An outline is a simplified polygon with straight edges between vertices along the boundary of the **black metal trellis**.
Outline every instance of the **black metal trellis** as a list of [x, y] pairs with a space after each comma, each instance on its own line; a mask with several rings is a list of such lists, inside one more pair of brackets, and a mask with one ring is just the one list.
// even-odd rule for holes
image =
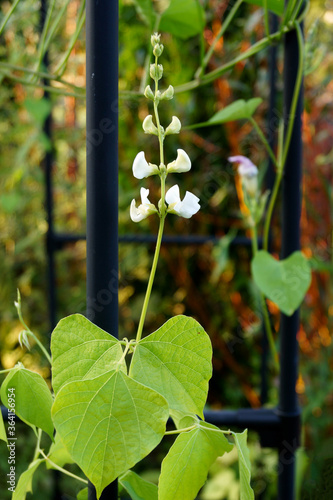
[[[118, 106], [118, 0], [87, 0], [87, 132], [98, 131], [101, 126], [101, 120], [108, 119], [114, 131], [97, 145], [89, 144], [89, 153], [87, 157], [87, 298], [96, 297], [98, 291], [106, 288], [111, 278], [118, 269], [118, 241], [155, 243], [155, 236], [118, 236], [118, 137], [117, 130]], [[297, 373], [297, 334], [299, 323], [299, 316], [297, 311], [292, 317], [281, 316], [280, 338], [281, 342], [280, 354], [281, 366], [279, 404], [277, 408], [243, 409], [232, 411], [208, 411], [205, 415], [208, 422], [227, 427], [249, 428], [259, 433], [262, 446], [277, 448], [279, 452], [278, 500], [293, 500], [295, 484], [295, 451], [299, 445], [300, 427], [300, 415], [295, 388]], [[302, 97], [300, 97], [297, 108], [294, 130], [286, 163], [283, 185], [282, 241], [282, 259], [299, 248], [299, 230], [301, 194], [300, 189], [302, 159], [301, 126]], [[296, 32], [292, 31], [285, 36], [284, 51], [284, 118], [287, 123], [295, 83], [299, 53]], [[49, 227], [47, 248], [49, 259], [49, 269], [52, 265], [54, 252], [67, 243], [86, 238], [54, 233], [52, 219], [51, 176], [47, 185]], [[113, 300], [93, 319], [96, 324], [116, 336], [118, 329], [118, 295], [114, 291]], [[220, 240], [216, 237], [196, 236], [165, 236], [163, 242], [171, 244], [201, 244], [209, 241], [216, 243]], [[101, 499], [117, 500], [117, 485], [115, 481], [103, 493]], [[50, 316], [53, 327], [55, 320], [55, 297], [50, 298]], [[55, 275], [50, 272], [50, 291], [55, 289]], [[94, 488], [89, 484], [89, 500], [96, 500]], [[233, 244], [250, 244], [246, 238], [235, 239]], [[262, 375], [267, 364], [264, 358]]]

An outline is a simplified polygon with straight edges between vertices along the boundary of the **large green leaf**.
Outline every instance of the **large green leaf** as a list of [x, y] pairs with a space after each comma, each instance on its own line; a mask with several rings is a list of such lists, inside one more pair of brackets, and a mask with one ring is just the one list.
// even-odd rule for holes
[[8, 375], [4, 381], [1, 388], [1, 398], [5, 406], [9, 409], [8, 398], [10, 395], [9, 389], [14, 389], [15, 399], [15, 412], [18, 417], [28, 424], [38, 427], [45, 431], [53, 439], [53, 433], [54, 429], [51, 417], [52, 397], [49, 389], [44, 379], [38, 373], [25, 369], [23, 365], [12, 370]]
[[192, 318], [184, 316], [176, 316], [168, 321], [155, 332], [140, 341], [135, 348], [129, 375], [138, 381], [162, 394], [166, 399], [171, 409], [176, 410], [196, 413], [203, 418], [203, 408], [207, 398], [208, 382], [212, 374], [212, 367], [211, 363], [212, 351], [210, 339], [199, 323]]
[[249, 455], [249, 451], [247, 445], [247, 429], [245, 429], [243, 433], [233, 433], [235, 444], [237, 448], [239, 461], [240, 481], [240, 500], [254, 500], [254, 493], [252, 489], [250, 484], [251, 474], [251, 465]]
[[2, 440], [6, 442], [7, 444], [7, 436], [6, 431], [2, 414], [1, 409], [0, 410], [0, 440]]
[[[284, 11], [284, 0], [267, 0], [267, 3], [268, 9], [278, 15], [282, 15]], [[248, 3], [262, 7], [263, 5], [263, 0], [244, 0]]]
[[87, 487], [83, 489], [78, 492], [77, 496], [77, 500], [88, 500], [88, 489]]
[[32, 479], [34, 474], [36, 470], [39, 466], [45, 459], [38, 459], [31, 463], [28, 469], [22, 473], [15, 488], [15, 490], [12, 496], [12, 500], [25, 500], [28, 492], [32, 493]]
[[229, 452], [233, 447], [218, 428], [205, 422], [199, 422], [196, 428], [188, 432], [181, 433], [177, 438], [162, 463], [161, 474], [159, 482], [159, 500], [193, 500], [206, 480], [209, 468], [213, 464], [217, 457], [222, 456], [225, 452]]
[[143, 479], [138, 475], [132, 471], [127, 471], [126, 473], [119, 477], [119, 482], [126, 490], [130, 496], [132, 500], [158, 500], [158, 489], [156, 485], [150, 482]]
[[161, 31], [165, 31], [181, 39], [186, 39], [201, 33], [205, 24], [205, 19], [203, 7], [198, 0], [171, 0], [168, 8], [163, 12], [160, 23], [159, 28]]
[[163, 437], [169, 412], [167, 403], [161, 395], [127, 376], [121, 370], [108, 372], [92, 380], [75, 381], [64, 385], [57, 394], [52, 410], [52, 414], [56, 429], [72, 457], [95, 486], [99, 497], [103, 489], [118, 476], [129, 469], [156, 447]]
[[[51, 351], [53, 360], [52, 377], [52, 385], [56, 394], [64, 384], [72, 381], [87, 378], [91, 379], [113, 369], [116, 369], [123, 353], [121, 345], [117, 339], [95, 325], [83, 316], [79, 314], [75, 314], [61, 320], [53, 331], [51, 339]], [[124, 360], [121, 365], [121, 369], [126, 373], [126, 365]]]
[[220, 110], [215, 114], [206, 122], [191, 125], [186, 127], [188, 129], [193, 129], [201, 127], [205, 127], [243, 119], [250, 119], [258, 107], [262, 102], [262, 98], [253, 98], [247, 101], [242, 99], [234, 101], [234, 102], [224, 108]]
[[288, 316], [292, 315], [302, 302], [311, 282], [311, 269], [307, 259], [300, 251], [296, 251], [287, 258], [283, 260], [279, 261], [272, 257], [268, 252], [261, 250], [256, 255], [252, 262], [252, 272], [254, 280], [262, 292], [271, 300], [276, 303], [281, 311]]
[[146, 24], [151, 28], [152, 28], [153, 22], [155, 17], [155, 13], [153, 7], [152, 0], [134, 0], [134, 3], [136, 7], [137, 11], [139, 15]]
[[[67, 450], [62, 442], [58, 433], [56, 433], [54, 442], [51, 446], [48, 454], [48, 458], [55, 464], [60, 467], [62, 467], [66, 464], [70, 464], [74, 463], [73, 459], [69, 454]], [[46, 461], [46, 468], [50, 469], [54, 468], [52, 464], [48, 461]]]

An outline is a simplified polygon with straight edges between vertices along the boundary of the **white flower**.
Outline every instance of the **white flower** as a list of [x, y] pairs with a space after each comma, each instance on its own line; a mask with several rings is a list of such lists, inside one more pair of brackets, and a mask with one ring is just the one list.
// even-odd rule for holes
[[138, 179], [142, 179], [149, 176], [160, 173], [158, 168], [157, 165], [148, 163], [145, 158], [143, 150], [136, 155], [136, 156], [134, 160], [132, 170], [133, 168], [133, 175]]
[[180, 199], [180, 191], [178, 185], [175, 185], [166, 192], [165, 200], [168, 205], [168, 212], [176, 214], [181, 216], [185, 218], [189, 218], [200, 210], [199, 200], [199, 198], [192, 193], [187, 191], [182, 202]]
[[185, 151], [181, 149], [177, 149], [177, 156], [176, 160], [172, 162], [167, 165], [167, 172], [169, 173], [171, 172], [180, 173], [189, 171], [191, 168], [191, 161], [189, 157]]
[[231, 162], [239, 163], [238, 169], [238, 173], [241, 177], [244, 188], [248, 194], [248, 195], [252, 197], [256, 195], [258, 190], [258, 168], [253, 164], [251, 160], [244, 156], [240, 155], [231, 157], [227, 158]]
[[158, 135], [158, 130], [156, 126], [154, 124], [152, 120], [152, 115], [148, 115], [144, 120], [142, 126], [145, 133], [148, 134]]
[[157, 212], [156, 207], [149, 201], [148, 197], [149, 193], [149, 189], [142, 188], [140, 189], [141, 203], [137, 209], [135, 199], [132, 200], [130, 208], [130, 216], [133, 222], [139, 222], [147, 217], [153, 213]]
[[173, 116], [172, 119], [171, 123], [169, 125], [166, 129], [165, 131], [165, 135], [174, 134], [176, 134], [180, 132], [181, 127], [181, 123], [177, 116]]

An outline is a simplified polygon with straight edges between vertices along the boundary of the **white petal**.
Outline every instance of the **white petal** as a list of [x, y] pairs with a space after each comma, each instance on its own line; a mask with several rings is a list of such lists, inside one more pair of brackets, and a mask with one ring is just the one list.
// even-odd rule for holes
[[179, 186], [177, 185], [172, 186], [167, 192], [165, 196], [165, 201], [166, 201], [168, 205], [175, 204], [179, 202], [180, 202], [180, 193]]
[[139, 222], [148, 216], [148, 214], [146, 215], [141, 212], [136, 206], [135, 201], [135, 199], [133, 199], [131, 203], [130, 210], [130, 216], [133, 222]]
[[181, 123], [177, 116], [173, 116], [172, 119], [171, 123], [169, 125], [166, 129], [165, 131], [165, 135], [174, 134], [176, 134], [180, 132], [181, 127]]
[[149, 205], [151, 204], [149, 200], [148, 199], [149, 191], [150, 190], [143, 187], [141, 187], [140, 191], [141, 201], [143, 205]]
[[199, 198], [192, 193], [188, 192], [186, 192], [185, 196], [182, 202], [181, 201], [181, 206], [179, 212], [180, 215], [186, 218], [190, 218], [193, 215], [199, 211], [200, 207], [199, 202]]
[[143, 150], [136, 155], [136, 156], [133, 163], [133, 175], [138, 179], [142, 179], [151, 175], [158, 173], [158, 168], [155, 164], [150, 164], [146, 161], [145, 156]]
[[154, 124], [152, 120], [152, 115], [148, 115], [144, 120], [142, 125], [145, 133], [148, 134], [158, 135], [158, 130], [156, 126]]
[[189, 171], [191, 168], [191, 161], [189, 157], [185, 151], [181, 149], [177, 149], [177, 159], [167, 165], [167, 170], [168, 172], [172, 172], [181, 173]]

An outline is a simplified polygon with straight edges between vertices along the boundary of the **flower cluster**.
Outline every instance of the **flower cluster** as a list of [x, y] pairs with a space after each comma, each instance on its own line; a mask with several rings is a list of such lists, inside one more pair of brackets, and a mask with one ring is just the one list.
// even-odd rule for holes
[[151, 37], [151, 42], [153, 46], [153, 53], [155, 57], [155, 63], [150, 65], [150, 75], [155, 83], [155, 93], [148, 84], [143, 95], [154, 102], [155, 124], [152, 115], [148, 115], [143, 122], [143, 129], [145, 133], [157, 136], [159, 141], [160, 149], [160, 160], [159, 165], [147, 162], [143, 151], [139, 152], [135, 157], [132, 168], [134, 177], [138, 179], [143, 179], [153, 175], [158, 175], [161, 180], [161, 198], [158, 204], [158, 208], [148, 200], [149, 190], [144, 188], [140, 189], [141, 203], [137, 208], [134, 198], [131, 203], [130, 212], [131, 219], [135, 222], [139, 222], [154, 213], [158, 213], [160, 217], [165, 217], [167, 213], [171, 213], [176, 214], [185, 218], [189, 218], [200, 210], [199, 198], [190, 192], [186, 192], [185, 197], [181, 201], [179, 187], [177, 184], [173, 186], [167, 191], [165, 191], [165, 182], [166, 178], [169, 173], [181, 173], [188, 172], [191, 168], [191, 161], [186, 152], [182, 149], [178, 149], [176, 159], [165, 166], [164, 159], [163, 143], [166, 136], [172, 134], [179, 134], [181, 127], [181, 121], [175, 116], [173, 116], [171, 122], [165, 129], [161, 126], [158, 113], [158, 106], [160, 101], [172, 99], [175, 91], [171, 85], [162, 93], [158, 88], [158, 83], [163, 74], [163, 66], [158, 63], [158, 57], [163, 53], [163, 46], [160, 42], [160, 35], [156, 33]]

